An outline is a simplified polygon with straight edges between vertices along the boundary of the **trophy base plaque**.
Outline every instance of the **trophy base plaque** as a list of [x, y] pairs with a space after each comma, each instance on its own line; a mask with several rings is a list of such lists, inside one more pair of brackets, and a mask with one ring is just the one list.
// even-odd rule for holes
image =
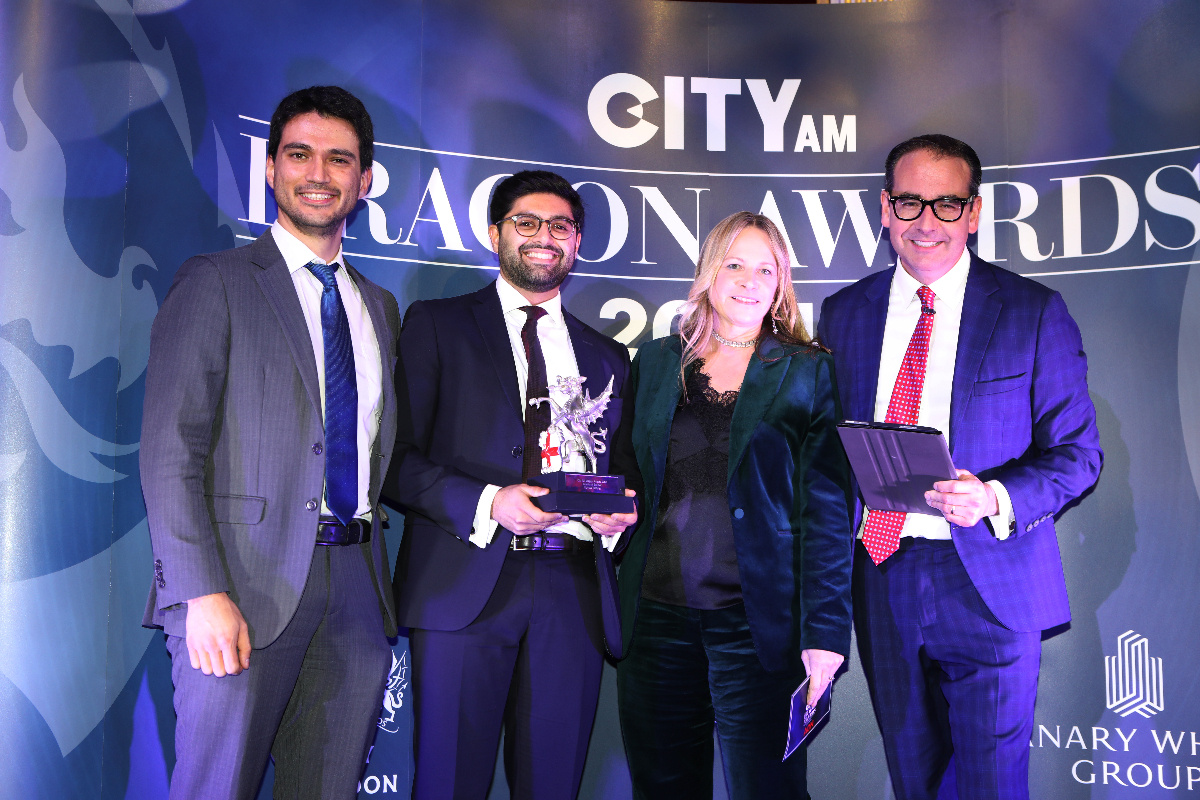
[[623, 476], [603, 475], [568, 472], [553, 472], [540, 475], [528, 481], [531, 485], [540, 486], [550, 490], [548, 494], [532, 498], [533, 503], [543, 511], [560, 513], [566, 516], [579, 516], [591, 514], [633, 513], [635, 509], [634, 498], [625, 496], [625, 481]]

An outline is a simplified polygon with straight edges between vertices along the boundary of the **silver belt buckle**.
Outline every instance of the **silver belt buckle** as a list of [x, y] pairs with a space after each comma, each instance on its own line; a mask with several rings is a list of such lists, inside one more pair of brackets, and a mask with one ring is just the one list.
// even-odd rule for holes
[[514, 551], [530, 551], [543, 549], [544, 545], [544, 536], [540, 533], [520, 535], [514, 535], [509, 548]]

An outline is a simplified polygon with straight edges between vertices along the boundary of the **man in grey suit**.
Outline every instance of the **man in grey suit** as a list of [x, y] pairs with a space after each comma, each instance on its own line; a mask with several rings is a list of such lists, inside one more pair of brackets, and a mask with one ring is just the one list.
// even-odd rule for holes
[[386, 637], [397, 633], [377, 504], [396, 433], [394, 384], [399, 316], [395, 298], [347, 265], [340, 250], [345, 218], [370, 188], [373, 129], [361, 101], [339, 87], [312, 87], [285, 97], [271, 119], [266, 176], [280, 209], [277, 223], [250, 246], [192, 258], [179, 269], [153, 326], [142, 435], [141, 476], [155, 558], [155, 573], [144, 624], [164, 628], [174, 670], [177, 760], [171, 784], [171, 798], [254, 798], [270, 755], [276, 760], [275, 797], [353, 798], [371, 738], [392, 659]]

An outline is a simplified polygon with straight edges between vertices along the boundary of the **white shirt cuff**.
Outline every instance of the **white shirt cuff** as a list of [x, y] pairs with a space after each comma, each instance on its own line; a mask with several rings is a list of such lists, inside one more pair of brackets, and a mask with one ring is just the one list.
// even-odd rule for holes
[[599, 538], [603, 547], [612, 554], [620, 538], [623, 534], [623, 530], [622, 532], [612, 536], [600, 536]]
[[601, 536], [594, 533], [583, 521], [572, 519], [564, 523], [549, 527], [547, 531], [565, 533], [583, 541], [593, 541], [598, 539], [606, 550], [612, 553], [621, 534], [610, 537]]
[[997, 497], [998, 513], [987, 518], [994, 534], [997, 539], [1002, 541], [1008, 538], [1015, 525], [1015, 517], [1010, 496], [1003, 484], [996, 480], [992, 480], [987, 482], [993, 489]]
[[592, 530], [578, 519], [569, 519], [566, 521], [549, 527], [545, 529], [548, 532], [567, 534], [582, 541], [592, 541], [593, 537]]
[[501, 487], [489, 484], [485, 487], [478, 501], [471, 534], [468, 541], [477, 547], [484, 548], [490, 543], [499, 524], [491, 516], [491, 511], [494, 500]]
[[[494, 537], [498, 524], [491, 516], [491, 511], [494, 500], [501, 487], [489, 484], [485, 487], [478, 501], [471, 534], [468, 540], [471, 544], [481, 548], [488, 546]], [[590, 528], [578, 520], [569, 520], [546, 529], [549, 531], [568, 534], [583, 541], [592, 541], [594, 537]], [[601, 543], [609, 552], [613, 552], [621, 534], [610, 537], [599, 536]]]
[[610, 537], [600, 536], [596, 534], [585, 524], [581, 520], [571, 519], [566, 522], [550, 527], [548, 531], [567, 534], [583, 541], [592, 541], [599, 539], [603, 547], [610, 552], [613, 552], [619, 538], [620, 534]]

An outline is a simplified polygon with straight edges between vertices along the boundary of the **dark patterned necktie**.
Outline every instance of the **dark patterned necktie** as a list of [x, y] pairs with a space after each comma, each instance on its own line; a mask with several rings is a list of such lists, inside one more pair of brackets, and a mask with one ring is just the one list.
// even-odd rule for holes
[[[931, 332], [935, 313], [933, 306], [935, 295], [929, 287], [923, 285], [917, 290], [922, 306], [920, 317], [911, 338], [891, 394], [885, 422], [916, 425], [923, 391]], [[863, 543], [874, 563], [879, 564], [898, 549], [900, 535], [906, 516], [904, 512], [870, 510], [863, 534]]]
[[521, 337], [528, 366], [524, 413], [524, 437], [522, 481], [526, 483], [532, 478], [541, 474], [541, 450], [540, 435], [550, 427], [551, 411], [548, 401], [531, 405], [530, 400], [548, 397], [548, 382], [546, 366], [540, 341], [537, 334], [537, 321], [548, 313], [544, 309], [536, 306], [524, 306], [520, 308], [528, 315], [522, 330]]
[[321, 298], [321, 318], [324, 344], [325, 402], [324, 416], [325, 430], [325, 459], [326, 506], [345, 525], [353, 519], [358, 506], [358, 445], [357, 441], [358, 399], [354, 354], [348, 320], [335, 279], [338, 264], [326, 265], [314, 261], [305, 265], [324, 286]]

